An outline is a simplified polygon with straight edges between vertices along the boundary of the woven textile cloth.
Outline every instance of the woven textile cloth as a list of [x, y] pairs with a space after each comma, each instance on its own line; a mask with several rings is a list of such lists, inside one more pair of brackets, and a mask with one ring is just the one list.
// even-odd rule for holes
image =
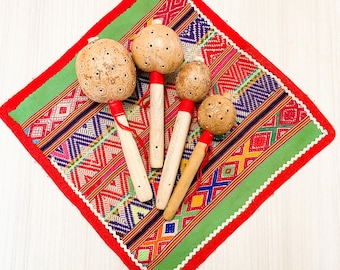
[[[111, 249], [117, 253], [130, 269], [194, 269], [239, 226], [278, 188], [295, 172], [333, 140], [335, 133], [332, 127], [306, 95], [272, 64], [233, 30], [200, 0], [125, 0], [88, 31], [65, 55], [35, 80], [1, 107], [1, 117], [31, 154], [41, 165], [64, 194], [80, 211]], [[214, 137], [211, 156], [203, 169], [200, 186], [191, 198], [181, 206], [173, 220], [165, 222], [161, 212], [155, 208], [155, 198], [162, 170], [147, 168], [147, 173], [155, 196], [152, 201], [142, 203], [136, 199], [113, 118], [107, 105], [93, 102], [86, 97], [78, 83], [75, 71], [75, 59], [77, 54], [87, 43], [88, 38], [95, 36], [117, 40], [129, 50], [135, 34], [158, 18], [178, 34], [184, 49], [186, 63], [198, 56], [202, 57], [210, 69], [212, 76], [211, 94], [232, 93], [237, 111], [236, 125], [228, 134]], [[139, 135], [147, 148], [149, 141], [149, 109], [140, 107], [137, 102], [148, 89], [149, 74], [137, 70], [137, 87], [132, 97], [124, 101], [124, 108], [130, 125]], [[176, 73], [165, 76], [165, 147], [169, 144], [180, 100], [177, 95], [174, 82]], [[180, 176], [201, 134], [195, 110], [178, 174]], [[193, 183], [191, 191], [196, 189]]]

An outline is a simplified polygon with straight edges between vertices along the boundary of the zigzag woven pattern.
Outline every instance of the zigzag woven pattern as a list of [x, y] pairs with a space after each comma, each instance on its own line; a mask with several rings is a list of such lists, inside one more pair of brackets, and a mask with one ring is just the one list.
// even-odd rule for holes
[[[121, 18], [116, 16], [99, 30], [91, 30], [95, 35], [116, 39], [129, 49], [134, 36], [154, 19], [158, 19], [176, 31], [182, 43], [187, 63], [199, 55], [210, 68], [213, 84], [210, 94], [232, 93], [237, 111], [237, 124], [228, 134], [214, 137], [212, 155], [203, 170], [202, 181], [194, 196], [179, 208], [173, 221], [163, 221], [162, 212], [155, 208], [155, 199], [144, 204], [137, 200], [135, 194], [112, 116], [107, 105], [90, 102], [82, 91], [74, 75], [67, 86], [59, 89], [53, 99], [47, 101], [35, 111], [16, 123], [39, 152], [58, 173], [59, 185], [68, 185], [72, 193], [80, 199], [95, 221], [99, 223], [120, 246], [126, 256], [125, 261], [130, 267], [145, 269], [168, 269], [189, 267], [188, 260], [194, 258], [200, 247], [218, 234], [217, 230], [229, 226], [227, 221], [240, 216], [246, 204], [254, 195], [262, 192], [287, 166], [328, 135], [327, 129], [321, 125], [308, 107], [295, 94], [289, 87], [238, 44], [239, 38], [232, 39], [229, 35], [235, 36], [224, 24], [214, 19], [216, 24], [190, 0], [149, 1], [137, 0], [129, 3], [129, 8], [122, 14], [130, 26], [119, 35], [115, 21]], [[135, 129], [147, 148], [149, 143], [149, 109], [138, 106], [136, 101], [146, 92], [149, 82], [149, 75], [137, 69], [137, 86], [134, 95], [123, 103], [130, 127]], [[178, 109], [179, 101], [175, 87], [175, 74], [166, 76], [165, 93], [165, 146], [169, 143]], [[180, 176], [201, 134], [195, 110], [178, 172]], [[162, 170], [146, 169], [154, 195], [157, 191]], [[201, 8], [206, 8], [201, 2], [197, 1]], [[195, 189], [194, 182], [189, 193]], [[33, 102], [29, 98], [22, 102]]]

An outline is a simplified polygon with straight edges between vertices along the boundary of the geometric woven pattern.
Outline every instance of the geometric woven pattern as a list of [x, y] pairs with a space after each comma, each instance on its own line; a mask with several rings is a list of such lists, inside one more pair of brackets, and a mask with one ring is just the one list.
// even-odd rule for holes
[[59, 126], [65, 119], [71, 113], [76, 110], [89, 100], [88, 99], [79, 86], [80, 85], [76, 82], [68, 87], [60, 97], [60, 98], [52, 102], [46, 106], [43, 114], [38, 119], [33, 117], [25, 123], [25, 131], [28, 136], [31, 137], [34, 143], [38, 143], [41, 139], [45, 138], [48, 134]]
[[[309, 159], [334, 139], [334, 130], [310, 100], [288, 79], [199, 0], [125, 0], [94, 27], [59, 62], [52, 66], [53, 75], [42, 74], [35, 83], [23, 90], [22, 95], [8, 102], [2, 107], [1, 116], [30, 152], [50, 175], [53, 180], [69, 199], [77, 206], [106, 242], [121, 258], [130, 269], [192, 269], [198, 266], [222, 240], [226, 239], [266, 198]], [[136, 197], [113, 118], [107, 105], [93, 102], [86, 97], [78, 83], [75, 72], [74, 59], [88, 38], [95, 36], [117, 40], [129, 50], [136, 34], [155, 19], [172, 28], [180, 38], [187, 63], [198, 56], [204, 59], [212, 74], [211, 94], [232, 93], [237, 114], [236, 125], [228, 134], [214, 137], [211, 153], [203, 169], [198, 189], [195, 180], [188, 192], [194, 194], [181, 205], [172, 221], [164, 221], [161, 211], [155, 209], [155, 200], [162, 170], [147, 168], [147, 174], [154, 196], [152, 200], [142, 203]], [[148, 89], [149, 75], [137, 69], [137, 86], [132, 96], [123, 102], [130, 127], [136, 131], [146, 148], [149, 144], [149, 108], [141, 108], [136, 102]], [[175, 88], [175, 73], [165, 76], [165, 153], [171, 137], [180, 101]], [[177, 177], [181, 175], [201, 134], [195, 109]], [[147, 164], [144, 154], [140, 150], [144, 164]]]

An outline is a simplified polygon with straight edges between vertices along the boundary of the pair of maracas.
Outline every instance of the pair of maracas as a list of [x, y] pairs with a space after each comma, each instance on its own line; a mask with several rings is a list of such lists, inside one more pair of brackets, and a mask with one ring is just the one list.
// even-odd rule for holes
[[[184, 198], [194, 178], [206, 156], [214, 136], [224, 134], [233, 127], [236, 120], [236, 111], [229, 94], [221, 95], [213, 95], [206, 97], [211, 87], [211, 76], [209, 68], [200, 60], [195, 60], [182, 67], [176, 78], [176, 90], [181, 100], [179, 108], [164, 164], [157, 195], [156, 206], [159, 210], [164, 210], [163, 216], [166, 220], [170, 220], [174, 217]], [[190, 125], [195, 104], [202, 101], [198, 109], [198, 122], [203, 131], [201, 136], [195, 147], [185, 168], [178, 181], [174, 190], [173, 189], [185, 144]]]
[[138, 147], [132, 135], [133, 131], [129, 126], [125, 114], [122, 102], [133, 94], [136, 86], [136, 70], [135, 63], [142, 70], [150, 73], [150, 164], [152, 168], [162, 167], [164, 156], [164, 81], [163, 74], [171, 73], [183, 62], [184, 56], [179, 37], [171, 28], [155, 23], [139, 32], [132, 45], [132, 52], [133, 58], [124, 46], [114, 40], [93, 38], [89, 39], [89, 43], [79, 52], [76, 61], [76, 72], [81, 88], [88, 97], [96, 102], [108, 104], [116, 124], [126, 162], [137, 197], [142, 202], [148, 201], [153, 198], [153, 194]]
[[[87, 96], [94, 101], [101, 103], [108, 103], [116, 124], [126, 162], [137, 197], [142, 202], [151, 200], [153, 195], [139, 151], [128, 124], [123, 107], [122, 101], [131, 96], [136, 86], [136, 69], [134, 63], [142, 70], [150, 73], [150, 165], [154, 168], [162, 168], [164, 156], [164, 75], [175, 71], [183, 62], [184, 56], [180, 41], [177, 35], [171, 28], [159, 24], [155, 24], [142, 29], [133, 42], [131, 47], [132, 57], [123, 45], [113, 40], [93, 38], [89, 40], [89, 44], [80, 51], [76, 61], [76, 72], [80, 85]], [[196, 100], [183, 96], [179, 112], [177, 118], [187, 120], [176, 120], [174, 131], [171, 141], [177, 137], [176, 130], [181, 130], [184, 135], [180, 135], [183, 147], [179, 150], [171, 150], [178, 144], [170, 142], [168, 153], [164, 165], [165, 176], [162, 176], [157, 196], [156, 207], [164, 210], [171, 194], [178, 168], [177, 161], [174, 163], [171, 157], [176, 151], [176, 160], [180, 159], [189, 127], [194, 103], [202, 99]], [[194, 80], [201, 81], [197, 78], [202, 78], [197, 71], [193, 71]], [[180, 73], [176, 85], [180, 91], [181, 78]], [[194, 93], [193, 84], [189, 83], [191, 91], [183, 90], [185, 92]], [[210, 89], [210, 81], [206, 84]], [[186, 128], [181, 128], [184, 122]], [[201, 62], [198, 66], [205, 66]], [[181, 116], [183, 111], [183, 115], [189, 114], [189, 116]], [[185, 74], [184, 81], [188, 78]], [[171, 177], [165, 177], [170, 173]], [[166, 190], [165, 194], [162, 190]], [[175, 174], [173, 179], [174, 170]]]

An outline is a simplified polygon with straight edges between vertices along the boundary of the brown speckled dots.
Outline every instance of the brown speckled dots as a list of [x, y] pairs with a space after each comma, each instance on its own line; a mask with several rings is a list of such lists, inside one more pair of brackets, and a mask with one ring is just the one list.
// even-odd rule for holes
[[198, 121], [201, 127], [202, 128], [216, 135], [224, 134], [228, 131], [234, 126], [236, 119], [236, 111], [234, 106], [230, 99], [224, 96], [218, 95], [213, 95], [208, 97], [203, 101], [198, 110]]
[[179, 72], [176, 79], [176, 89], [178, 96], [182, 99], [187, 99], [191, 100], [196, 103], [201, 101], [205, 98], [209, 91], [211, 87], [211, 76], [209, 68], [202, 62], [198, 61], [194, 61], [184, 65]]
[[136, 87], [136, 69], [133, 61], [129, 53], [125, 47], [116, 41], [108, 39], [99, 39], [93, 38], [79, 53], [76, 60], [76, 72], [81, 88], [90, 99], [100, 103], [106, 103], [112, 100], [124, 100], [131, 96]]
[[164, 25], [159, 24], [155, 24], [146, 27], [138, 33], [131, 46], [132, 56], [137, 66], [143, 71], [148, 72], [156, 71], [162, 74], [168, 74], [176, 70], [184, 60], [184, 55], [181, 42], [177, 34], [170, 28]]

